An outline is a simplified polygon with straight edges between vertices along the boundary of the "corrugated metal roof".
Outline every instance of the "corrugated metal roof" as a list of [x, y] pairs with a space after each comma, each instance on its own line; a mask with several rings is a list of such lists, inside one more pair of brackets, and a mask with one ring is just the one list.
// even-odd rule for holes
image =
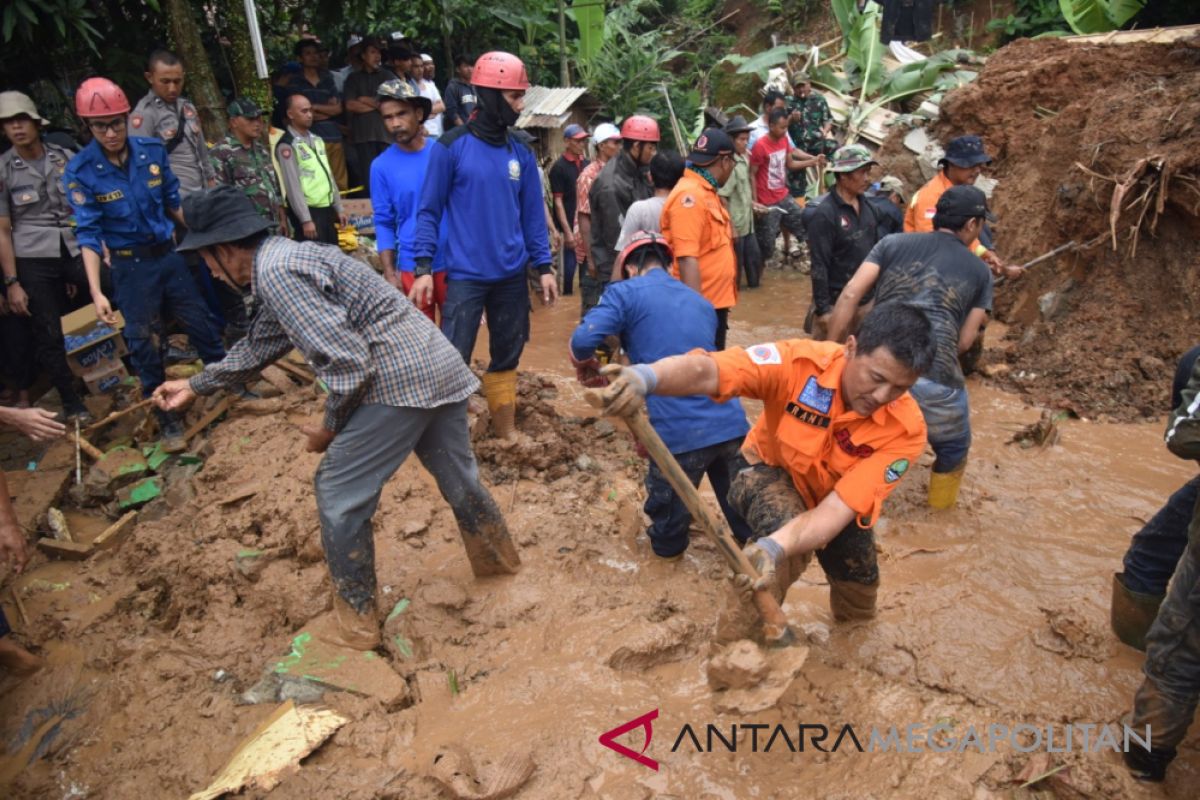
[[571, 108], [587, 91], [586, 87], [557, 88], [533, 86], [525, 94], [525, 108], [515, 124], [516, 128], [552, 128], [561, 127], [569, 116]]

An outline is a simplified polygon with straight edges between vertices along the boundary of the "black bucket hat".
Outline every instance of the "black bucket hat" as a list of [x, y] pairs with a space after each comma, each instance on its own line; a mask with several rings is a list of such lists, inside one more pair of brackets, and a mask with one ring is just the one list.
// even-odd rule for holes
[[182, 204], [187, 230], [185, 237], [175, 249], [180, 252], [192, 251], [218, 244], [236, 241], [268, 229], [272, 224], [257, 212], [249, 199], [240, 189], [225, 184], [213, 189], [185, 196]]

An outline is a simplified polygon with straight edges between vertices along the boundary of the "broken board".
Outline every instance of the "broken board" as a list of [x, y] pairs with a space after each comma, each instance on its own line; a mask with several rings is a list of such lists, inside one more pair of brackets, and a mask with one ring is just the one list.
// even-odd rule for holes
[[[398, 706], [410, 696], [407, 684], [376, 652], [355, 650], [331, 644], [319, 639], [310, 629], [303, 629], [293, 639], [291, 653], [275, 665], [274, 672], [282, 676], [311, 681], [334, 689], [377, 698], [387, 707]], [[324, 623], [336, 624], [331, 615]]]
[[226, 764], [207, 788], [190, 796], [189, 800], [213, 800], [227, 793], [237, 792], [246, 787], [267, 793], [281, 782], [286, 773], [300, 769], [300, 760], [318, 747], [339, 728], [350, 720], [333, 710], [317, 706], [298, 706], [290, 700], [280, 706], [242, 742]]

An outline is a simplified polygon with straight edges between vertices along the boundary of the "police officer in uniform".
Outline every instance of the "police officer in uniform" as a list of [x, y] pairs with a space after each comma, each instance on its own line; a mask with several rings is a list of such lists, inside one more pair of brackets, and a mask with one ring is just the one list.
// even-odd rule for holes
[[87, 285], [72, 224], [72, 211], [63, 192], [62, 177], [73, 152], [42, 140], [40, 128], [46, 125], [29, 96], [14, 91], [0, 93], [0, 124], [13, 147], [0, 157], [0, 265], [3, 269], [6, 296], [12, 313], [31, 317], [36, 362], [45, 368], [60, 396], [66, 417], [86, 418], [88, 413], [75, 389], [74, 379], [67, 365], [60, 316], [64, 313], [65, 283]]
[[[109, 247], [116, 298], [127, 322], [124, 333], [144, 396], [149, 397], [164, 380], [163, 360], [152, 335], [152, 327], [166, 306], [181, 326], [205, 363], [215, 363], [225, 357], [220, 335], [181, 256], [174, 250], [174, 223], [183, 224], [178, 182], [168, 162], [166, 147], [159, 139], [128, 136], [127, 123], [130, 106], [122, 90], [106, 78], [90, 78], [81, 84], [75, 94], [76, 113], [86, 122], [95, 139], [69, 162], [63, 179], [69, 200], [76, 213], [78, 239], [97, 316], [112, 324], [116, 315], [99, 282], [103, 244]], [[166, 451], [179, 452], [186, 446], [180, 421], [173, 412], [156, 411]]]
[[156, 50], [150, 55], [145, 75], [151, 87], [150, 91], [139, 101], [130, 118], [131, 133], [135, 136], [156, 136], [164, 142], [172, 171], [178, 179], [181, 197], [215, 186], [215, 175], [201, 127], [196, 107], [181, 95], [184, 79], [184, 69], [177, 55], [167, 50]]
[[342, 208], [340, 194], [331, 170], [324, 141], [312, 132], [313, 114], [311, 102], [302, 94], [294, 94], [288, 98], [286, 112], [289, 123], [287, 130], [276, 145], [276, 156], [287, 204], [289, 221], [297, 241], [313, 240], [334, 245], [338, 244], [335, 221], [344, 226], [349, 222]]

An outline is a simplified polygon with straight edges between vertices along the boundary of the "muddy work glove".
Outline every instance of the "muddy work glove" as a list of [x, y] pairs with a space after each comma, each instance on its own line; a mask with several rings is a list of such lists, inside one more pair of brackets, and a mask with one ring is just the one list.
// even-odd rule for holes
[[606, 415], [625, 416], [631, 415], [641, 408], [647, 395], [654, 391], [657, 384], [657, 377], [651, 366], [644, 364], [637, 364], [629, 366], [610, 364], [600, 370], [601, 375], [607, 376], [611, 385], [602, 393], [605, 405], [603, 410]]
[[577, 380], [581, 385], [591, 388], [603, 388], [609, 385], [608, 379], [599, 373], [603, 364], [594, 355], [584, 360], [579, 360], [570, 352], [570, 360], [576, 371]]
[[787, 568], [788, 558], [782, 547], [774, 540], [764, 537], [748, 545], [743, 551], [759, 575], [758, 581], [754, 581], [748, 576], [740, 574], [733, 575], [733, 584], [744, 602], [752, 603], [754, 592], [767, 588], [777, 599], [782, 600], [781, 586], [785, 585]]

